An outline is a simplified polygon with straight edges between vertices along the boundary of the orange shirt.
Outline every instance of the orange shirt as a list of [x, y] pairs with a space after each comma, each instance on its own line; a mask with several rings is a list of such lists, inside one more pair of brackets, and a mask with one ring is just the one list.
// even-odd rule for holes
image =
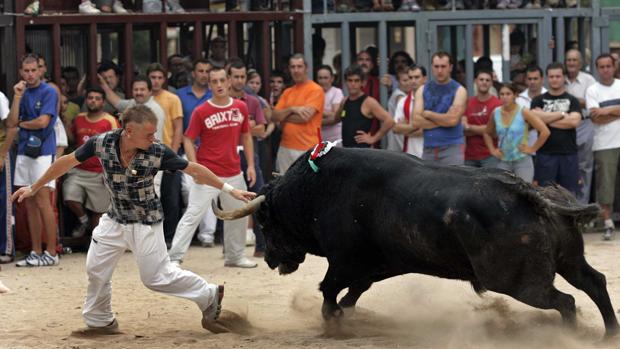
[[291, 107], [295, 107], [306, 106], [315, 108], [317, 111], [307, 123], [299, 124], [288, 122], [284, 122], [282, 126], [282, 136], [280, 145], [290, 149], [305, 151], [311, 148], [319, 142], [317, 130], [321, 128], [324, 103], [324, 91], [318, 84], [311, 80], [308, 80], [301, 84], [297, 84], [285, 90], [281, 96], [274, 110], [282, 110]]

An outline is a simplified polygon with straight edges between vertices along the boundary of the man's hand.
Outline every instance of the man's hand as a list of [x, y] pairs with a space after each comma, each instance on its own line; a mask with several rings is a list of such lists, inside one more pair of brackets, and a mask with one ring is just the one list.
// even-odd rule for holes
[[26, 82], [22, 80], [18, 82], [18, 83], [14, 85], [14, 90], [15, 96], [17, 96], [22, 97], [26, 89]]
[[461, 123], [464, 130], [469, 130], [469, 126], [468, 121], [466, 116], [463, 116], [461, 119]]
[[607, 109], [605, 108], [594, 108], [590, 109], [590, 115], [592, 119], [595, 119], [601, 116], [606, 116], [609, 114]]
[[246, 178], [249, 184], [249, 187], [253, 187], [256, 182], [256, 172], [254, 167], [248, 167], [246, 171]]
[[359, 130], [355, 133], [357, 134], [354, 138], [356, 142], [356, 143], [361, 144], [363, 143], [371, 145], [375, 143], [376, 141], [373, 136], [369, 135], [371, 134], [360, 130]]
[[297, 107], [296, 110], [296, 114], [303, 118], [303, 119], [307, 121], [311, 119], [314, 114], [314, 108], [310, 107]]
[[521, 152], [525, 154], [531, 155], [535, 153], [535, 150], [531, 147], [525, 144], [522, 144], [518, 147]]
[[380, 83], [385, 86], [389, 88], [393, 87], [392, 86], [392, 79], [390, 75], [391, 74], [384, 74], [380, 80]]
[[21, 203], [24, 199], [28, 198], [33, 196], [34, 194], [32, 191], [30, 186], [24, 186], [26, 187], [22, 187], [12, 194], [10, 198], [11, 201], [15, 201], [17, 198], [17, 202]]
[[245, 191], [237, 189], [233, 189], [230, 193], [230, 195], [234, 197], [236, 199], [247, 203], [249, 201], [255, 198], [257, 193]]
[[99, 74], [97, 74], [97, 78], [101, 87], [103, 88], [108, 87], [109, 89], [109, 86], [107, 82], [103, 76]]
[[501, 150], [497, 148], [494, 148], [494, 149], [490, 151], [491, 155], [492, 155], [497, 158], [501, 160], [503, 159], [503, 154]]

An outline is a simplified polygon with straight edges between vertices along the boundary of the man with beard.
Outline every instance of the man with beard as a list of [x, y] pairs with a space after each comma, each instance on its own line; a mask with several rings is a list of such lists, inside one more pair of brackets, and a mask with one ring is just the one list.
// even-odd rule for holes
[[378, 77], [374, 75], [375, 66], [375, 62], [372, 57], [372, 55], [367, 51], [365, 50], [358, 53], [356, 60], [357, 64], [361, 67], [363, 71], [366, 76], [366, 80], [363, 88], [363, 92], [365, 95], [373, 97], [376, 101], [380, 99], [379, 85], [379, 81]]
[[[107, 211], [110, 204], [110, 195], [104, 184], [103, 175], [103, 169], [99, 160], [93, 157], [81, 163], [69, 171], [62, 186], [64, 202], [67, 206], [78, 219], [80, 224], [72, 232], [72, 237], [82, 237], [90, 227], [94, 227], [98, 224], [100, 216]], [[78, 114], [74, 120], [72, 133], [77, 147], [82, 146], [92, 137], [120, 127], [118, 121], [111, 115], [103, 111], [105, 92], [99, 87], [87, 89], [86, 104], [88, 112]], [[87, 210], [92, 213], [90, 220], [87, 214]]]

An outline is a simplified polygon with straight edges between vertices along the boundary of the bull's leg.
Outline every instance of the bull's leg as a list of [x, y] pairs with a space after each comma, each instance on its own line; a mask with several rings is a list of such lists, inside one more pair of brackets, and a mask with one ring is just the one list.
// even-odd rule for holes
[[322, 307], [322, 314], [325, 320], [328, 320], [334, 317], [340, 317], [343, 315], [343, 311], [337, 303], [337, 296], [347, 285], [349, 280], [337, 274], [331, 266], [330, 266], [323, 280], [320, 285], [320, 290], [323, 294], [324, 300]]
[[606, 286], [606, 280], [604, 275], [593, 268], [588, 264], [583, 256], [579, 260], [569, 264], [565, 263], [558, 268], [558, 273], [564, 277], [570, 284], [577, 288], [582, 290], [594, 301], [602, 315], [604, 322], [606, 331], [605, 336], [610, 337], [620, 333], [619, 325], [610, 300]]
[[339, 306], [343, 308], [348, 308], [353, 309], [355, 306], [358, 300], [364, 292], [368, 290], [372, 284], [372, 282], [368, 280], [356, 282], [349, 286], [347, 294], [338, 302]]
[[565, 324], [572, 327], [576, 325], [576, 310], [574, 297], [570, 295], [558, 291], [551, 283], [547, 285], [533, 283], [533, 284], [519, 288], [516, 292], [505, 292], [509, 295], [522, 302], [537, 308], [546, 309], [555, 309], [560, 312], [561, 315]]

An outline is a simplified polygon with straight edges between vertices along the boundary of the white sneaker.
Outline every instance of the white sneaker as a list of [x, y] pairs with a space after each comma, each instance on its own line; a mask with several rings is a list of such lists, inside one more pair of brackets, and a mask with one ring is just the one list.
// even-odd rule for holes
[[253, 231], [253, 229], [247, 229], [246, 232], [246, 246], [254, 246], [256, 241], [255, 235]]
[[79, 13], [86, 14], [99, 14], [102, 12], [98, 9], [97, 9], [93, 3], [89, 1], [84, 1], [86, 2], [82, 2], [79, 6]]
[[244, 257], [240, 261], [232, 263], [229, 262], [225, 262], [225, 266], [228, 267], [247, 268], [253, 268], [257, 267], [257, 263], [248, 259]]
[[83, 237], [85, 234], [87, 230], [89, 225], [88, 222], [81, 224], [72, 231], [72, 237], [76, 238]]
[[128, 12], [124, 7], [121, 1], [117, 0], [113, 3], [112, 9], [114, 13], [123, 14], [127, 14]]
[[38, 264], [38, 259], [40, 259], [40, 256], [33, 251], [31, 251], [30, 254], [23, 259], [17, 262], [16, 265], [18, 267], [28, 267], [33, 265], [34, 264]]
[[186, 12], [183, 7], [179, 4], [178, 0], [168, 0], [167, 3], [168, 6], [171, 12], [176, 13], [184, 13]]

